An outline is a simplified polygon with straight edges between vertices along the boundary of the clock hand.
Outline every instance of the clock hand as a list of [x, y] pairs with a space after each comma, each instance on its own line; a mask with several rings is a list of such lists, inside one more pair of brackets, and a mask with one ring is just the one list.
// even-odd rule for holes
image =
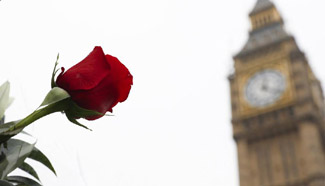
[[267, 82], [264, 77], [262, 80], [262, 83], [261, 90], [264, 92], [268, 90]]
[[271, 89], [272, 93], [277, 93], [282, 91], [282, 88], [280, 87], [273, 87], [275, 88]]
[[267, 91], [268, 89], [267, 85], [263, 84], [262, 85], [262, 89], [263, 91]]

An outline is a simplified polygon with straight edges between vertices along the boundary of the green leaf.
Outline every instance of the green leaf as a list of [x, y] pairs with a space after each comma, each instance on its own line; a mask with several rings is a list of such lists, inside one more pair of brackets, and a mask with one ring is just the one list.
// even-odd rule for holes
[[35, 181], [29, 178], [20, 176], [10, 176], [6, 178], [8, 181], [17, 183], [24, 184], [28, 186], [42, 186], [42, 185]]
[[9, 128], [10, 128], [19, 122], [21, 120], [16, 120], [18, 121], [14, 121], [3, 124], [0, 125], [0, 135], [5, 132], [7, 132]]
[[0, 186], [15, 186], [9, 182], [8, 182], [4, 180], [0, 180]]
[[49, 93], [48, 93], [40, 106], [43, 106], [55, 103], [62, 100], [67, 98], [71, 96], [63, 89], [58, 87], [55, 87], [51, 89]]
[[24, 162], [21, 166], [19, 166], [20, 169], [28, 173], [38, 180], [40, 181], [40, 180], [37, 173], [32, 166], [31, 167], [28, 163]]
[[0, 117], [1, 119], [4, 115], [5, 110], [9, 107], [13, 100], [13, 98], [9, 97], [10, 87], [10, 83], [7, 81], [1, 85], [0, 88]]
[[33, 137], [32, 135], [24, 131], [21, 131], [21, 134], [24, 134], [28, 136]]
[[0, 117], [0, 125], [4, 124], [5, 118], [5, 117], [4, 115], [1, 119]]
[[17, 124], [20, 120], [16, 121], [15, 121], [7, 123], [0, 125], [0, 143], [2, 143], [6, 141], [12, 137], [13, 136], [19, 133], [24, 129], [22, 128], [17, 128], [14, 130], [10, 130], [11, 128]]
[[6, 147], [7, 151], [8, 152], [4, 153], [4, 157], [2, 161], [0, 163], [0, 179], [4, 179], [11, 172], [17, 168], [22, 165], [25, 160], [31, 153], [34, 147], [34, 144], [30, 144], [20, 140], [15, 139], [11, 139], [6, 142], [7, 148]]
[[51, 163], [47, 157], [38, 149], [35, 146], [32, 151], [28, 157], [28, 158], [32, 159], [41, 163], [48, 168], [56, 175], [55, 169], [53, 167]]
[[59, 55], [58, 53], [54, 68], [52, 73], [51, 82], [51, 88], [57, 87], [55, 80], [55, 76], [58, 70], [57, 68], [56, 70], [57, 64], [58, 66]]
[[8, 132], [2, 133], [0, 136], [0, 144], [5, 142], [12, 138], [14, 136], [21, 132], [23, 129], [24, 128], [19, 128]]

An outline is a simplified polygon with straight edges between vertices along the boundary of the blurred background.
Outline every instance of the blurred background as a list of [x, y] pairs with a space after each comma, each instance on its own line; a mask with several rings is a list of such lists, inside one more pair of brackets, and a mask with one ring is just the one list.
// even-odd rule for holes
[[[239, 52], [248, 38], [250, 27], [248, 16], [257, 0], [140, 0], [136, 1], [126, 0], [72, 0], [68, 1], [60, 0], [1, 0], [0, 5], [0, 83], [9, 80], [11, 84], [11, 95], [16, 99], [6, 113], [6, 121], [16, 120], [24, 117], [36, 109], [50, 89], [50, 79], [56, 56], [60, 53], [59, 65], [68, 68], [80, 61], [96, 46], [102, 46], [105, 53], [118, 57], [129, 69], [134, 77], [134, 83], [127, 101], [116, 106], [112, 117], [107, 117], [91, 122], [81, 121], [94, 131], [90, 132], [68, 122], [64, 115], [58, 113], [45, 117], [25, 129], [37, 139], [37, 145], [51, 160], [57, 172], [57, 177], [41, 165], [37, 167], [42, 183], [47, 186], [69, 186], [73, 185], [88, 186], [103, 185], [126, 186], [198, 186], [239, 186], [236, 146], [232, 135], [229, 83], [227, 77], [233, 70], [233, 56]], [[305, 53], [313, 70], [323, 84], [325, 81], [323, 47], [325, 40], [325, 27], [323, 23], [325, 2], [321, 0], [273, 0], [285, 22], [286, 30], [295, 37], [299, 46]]]

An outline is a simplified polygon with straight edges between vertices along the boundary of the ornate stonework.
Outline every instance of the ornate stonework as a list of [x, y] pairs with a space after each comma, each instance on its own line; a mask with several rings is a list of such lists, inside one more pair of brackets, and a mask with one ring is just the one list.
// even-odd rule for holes
[[[325, 112], [323, 92], [319, 82], [312, 71], [303, 53], [296, 44], [294, 37], [288, 34], [284, 28], [284, 23], [274, 4], [268, 0], [258, 0], [250, 15], [252, 29], [249, 34], [249, 38], [243, 48], [234, 58], [235, 72], [229, 76], [231, 95], [232, 121], [234, 138], [237, 144], [239, 165], [240, 186], [325, 186]], [[285, 88], [280, 89], [280, 85]]]

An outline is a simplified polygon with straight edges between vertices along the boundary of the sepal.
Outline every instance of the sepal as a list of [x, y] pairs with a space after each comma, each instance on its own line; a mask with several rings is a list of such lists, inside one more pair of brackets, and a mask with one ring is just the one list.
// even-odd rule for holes
[[96, 116], [100, 115], [101, 116], [106, 115], [99, 112], [92, 110], [85, 109], [79, 106], [71, 99], [70, 99], [71, 101], [68, 109], [64, 111], [74, 118], [78, 119], [79, 118], [84, 118], [92, 116]]
[[70, 99], [70, 101], [69, 108], [64, 111], [69, 121], [77, 125], [87, 129], [90, 130], [92, 130], [77, 121], [77, 119], [82, 118], [84, 118], [92, 116], [105, 115], [101, 113], [96, 111], [85, 109], [81, 107], [78, 106], [74, 101]]
[[51, 89], [49, 93], [48, 93], [40, 106], [45, 106], [51, 104], [53, 104], [57, 102], [67, 98], [71, 96], [63, 89], [58, 87], [55, 87]]
[[75, 124], [88, 130], [93, 131], [84, 125], [80, 123], [76, 120], [77, 119], [73, 117], [68, 113], [66, 113], [66, 116], [69, 121]]
[[55, 76], [59, 69], [57, 69], [58, 62], [59, 58], [59, 54], [58, 53], [54, 68], [52, 73], [51, 82], [51, 88], [57, 87], [55, 80]]

